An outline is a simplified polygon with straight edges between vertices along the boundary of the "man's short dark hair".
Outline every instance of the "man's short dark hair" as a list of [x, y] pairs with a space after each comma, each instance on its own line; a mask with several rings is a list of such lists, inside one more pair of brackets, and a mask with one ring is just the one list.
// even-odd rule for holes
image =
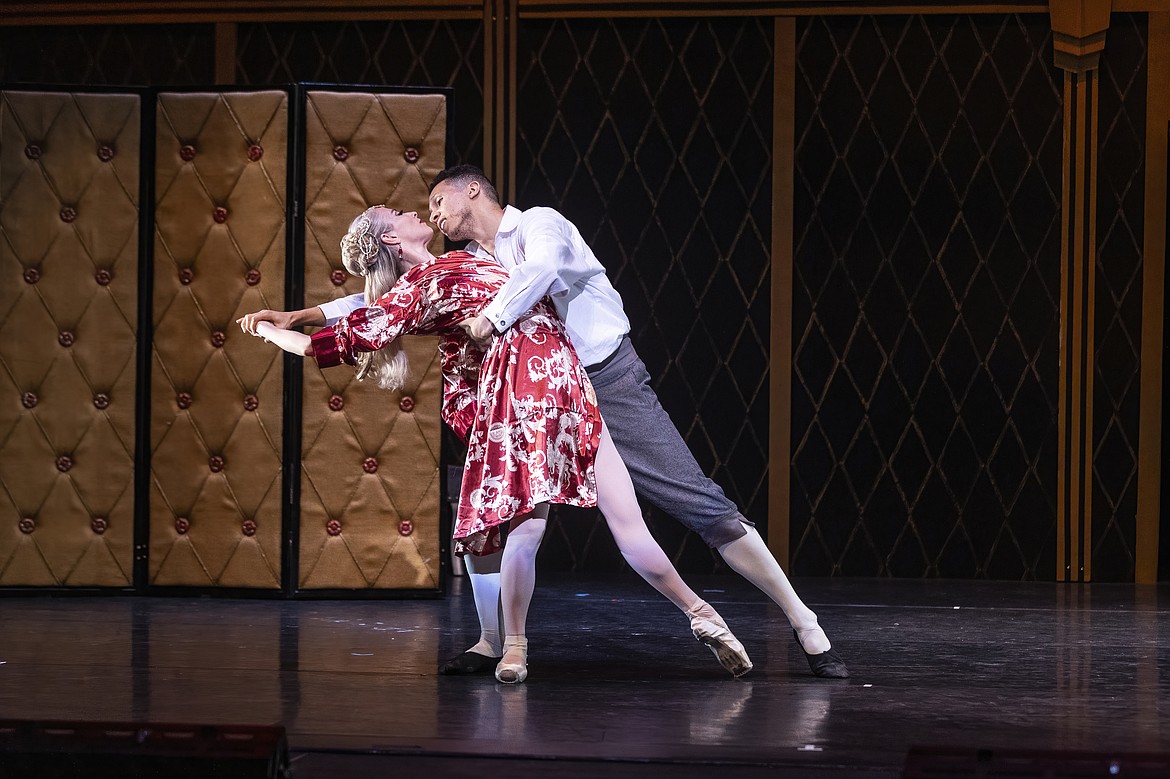
[[450, 180], [453, 184], [462, 187], [473, 181], [478, 182], [483, 192], [498, 205], [502, 205], [497, 191], [482, 169], [474, 165], [468, 164], [459, 164], [442, 169], [432, 181], [429, 188], [432, 192], [436, 186], [443, 181]]

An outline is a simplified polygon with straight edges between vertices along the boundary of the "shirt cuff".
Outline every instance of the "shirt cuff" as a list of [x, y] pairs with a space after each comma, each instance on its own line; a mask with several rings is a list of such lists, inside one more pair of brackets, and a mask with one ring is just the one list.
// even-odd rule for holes
[[503, 312], [497, 309], [494, 304], [490, 304], [482, 310], [481, 314], [491, 322], [495, 328], [497, 332], [502, 333], [508, 329], [513, 323], [507, 319]]
[[342, 356], [337, 344], [335, 331], [331, 328], [325, 328], [311, 335], [311, 344], [314, 358], [318, 366], [322, 368], [335, 366], [342, 363]]

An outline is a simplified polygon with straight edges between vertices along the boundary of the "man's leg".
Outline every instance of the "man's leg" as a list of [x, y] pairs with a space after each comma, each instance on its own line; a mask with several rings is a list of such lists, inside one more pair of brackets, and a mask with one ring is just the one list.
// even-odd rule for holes
[[637, 494], [693, 530], [711, 547], [717, 548], [746, 536], [745, 519], [719, 486], [704, 473], [663, 408], [649, 383], [651, 377], [626, 338], [612, 359], [599, 370], [590, 372], [602, 416], [617, 449], [629, 472]]
[[[627, 338], [614, 358], [601, 369], [590, 373], [605, 423], [629, 471], [637, 493], [690, 528], [720, 553], [730, 567], [764, 592], [782, 608], [806, 654], [816, 657], [831, 652], [831, 645], [814, 614], [797, 595], [783, 571], [758, 534], [719, 487], [702, 470], [650, 386], [649, 374]], [[838, 658], [830, 669], [823, 660], [809, 662], [817, 673], [836, 677], [847, 673]]]

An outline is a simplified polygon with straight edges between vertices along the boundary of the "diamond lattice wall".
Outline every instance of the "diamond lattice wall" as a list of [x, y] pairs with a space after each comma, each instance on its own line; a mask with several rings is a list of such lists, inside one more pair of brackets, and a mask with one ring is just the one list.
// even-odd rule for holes
[[[436, 589], [439, 582], [440, 551], [439, 404], [441, 385], [435, 338], [406, 338], [412, 372], [407, 388], [393, 393], [354, 379], [354, 371], [344, 365], [323, 371], [307, 360], [304, 368], [299, 582], [302, 589], [350, 588]], [[307, 306], [364, 290], [360, 279], [348, 275], [341, 266], [339, 241], [353, 219], [369, 205], [380, 203], [425, 214], [429, 182], [445, 165], [446, 100], [442, 95], [312, 91], [307, 96], [306, 118], [305, 297]], [[441, 240], [434, 240], [431, 250], [441, 251]]]
[[137, 299], [140, 96], [132, 94], [91, 94], [0, 91], [0, 574], [0, 585], [130, 586], [134, 524], [134, 467]]
[[1137, 492], [1137, 448], [1139, 432], [1140, 346], [1142, 316], [1144, 216], [1146, 65], [1146, 18], [1144, 14], [1113, 14], [1100, 64], [1097, 255], [1094, 408], [1093, 579], [1099, 581], [1134, 581]]
[[236, 73], [238, 83], [259, 85], [294, 82], [451, 87], [455, 93], [448, 108], [452, 117], [452, 137], [449, 142], [456, 161], [483, 165], [483, 28], [480, 20], [421, 20], [413, 21], [371, 21], [348, 23], [240, 24]]
[[[621, 294], [633, 327], [632, 340], [649, 369], [662, 402], [700, 463], [752, 520], [766, 525], [772, 70], [772, 20], [743, 18], [688, 20], [655, 19], [522, 21], [519, 32], [517, 206], [554, 206], [579, 226]], [[550, 567], [598, 569], [622, 564], [603, 528], [599, 535], [593, 515], [564, 511], [544, 542], [541, 559]], [[712, 572], [720, 563], [700, 539], [651, 509], [654, 532], [682, 570]]]
[[798, 22], [795, 207], [792, 568], [797, 573], [1051, 579], [1054, 563], [1062, 107], [1047, 16], [814, 17]]
[[279, 350], [241, 332], [235, 320], [246, 313], [264, 308], [283, 309], [285, 276], [285, 206], [289, 96], [283, 91], [239, 93], [160, 93], [157, 106], [151, 451], [150, 580], [151, 584], [279, 588], [281, 561], [281, 470], [283, 369]]
[[18, 82], [50, 84], [185, 86], [214, 83], [215, 77], [215, 32], [212, 24], [184, 24], [180, 25], [105, 25], [26, 27], [0, 26], [0, 82]]

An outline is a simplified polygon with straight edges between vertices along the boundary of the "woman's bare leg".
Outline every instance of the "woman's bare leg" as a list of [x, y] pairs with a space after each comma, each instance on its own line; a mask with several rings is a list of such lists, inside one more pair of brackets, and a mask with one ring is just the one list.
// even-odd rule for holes
[[628, 472], [610, 437], [607, 429], [603, 428], [595, 468], [598, 491], [598, 503], [623, 557], [640, 576], [691, 618], [691, 625], [696, 637], [712, 649], [723, 666], [734, 675], [739, 676], [751, 669], [752, 664], [743, 648], [714, 609], [704, 601], [683, 581], [665, 553], [649, 532], [641, 513]]

